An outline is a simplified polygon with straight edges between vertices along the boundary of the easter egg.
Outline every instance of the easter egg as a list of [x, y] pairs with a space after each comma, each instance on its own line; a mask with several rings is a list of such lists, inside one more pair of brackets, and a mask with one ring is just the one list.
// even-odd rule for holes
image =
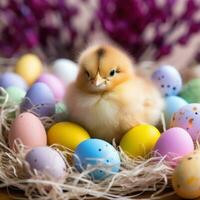
[[62, 59], [57, 59], [53, 64], [52, 69], [53, 73], [58, 77], [67, 85], [69, 85], [69, 83], [75, 80], [77, 76], [78, 72], [78, 69], [77, 64], [72, 61], [68, 59], [60, 58]]
[[59, 101], [63, 99], [65, 94], [65, 88], [63, 84], [57, 77], [52, 74], [48, 73], [44, 73], [46, 74], [42, 74], [37, 81], [38, 82], [42, 82], [46, 84], [52, 91], [54, 95], [56, 100]]
[[154, 80], [155, 85], [157, 85], [158, 89], [159, 89], [163, 96], [168, 96], [177, 95], [181, 89], [182, 87], [182, 79], [179, 72], [173, 67], [168, 65], [164, 65], [160, 67], [153, 73], [152, 78], [153, 82]]
[[47, 145], [47, 138], [44, 126], [42, 124], [39, 118], [34, 115], [30, 113], [24, 112], [26, 113], [22, 113], [16, 117], [16, 118], [13, 122], [10, 130], [8, 139], [9, 141], [9, 146], [12, 148], [14, 148], [14, 142], [16, 139], [20, 139], [23, 144], [28, 147], [44, 146]]
[[16, 64], [15, 69], [16, 73], [22, 76], [30, 86], [33, 82], [37, 81], [36, 80], [40, 75], [42, 71], [42, 64], [40, 60], [36, 55], [32, 54], [26, 54], [22, 56], [18, 59], [18, 60]]
[[12, 72], [8, 72], [1, 74], [0, 79], [0, 87], [2, 87], [6, 89], [7, 87], [14, 86], [18, 87], [24, 90], [28, 89], [27, 88], [27, 85], [23, 78], [17, 74]]
[[44, 116], [52, 116], [55, 112], [55, 99], [53, 94], [49, 87], [45, 84], [40, 82], [33, 84], [28, 91], [23, 102], [22, 101], [21, 108], [22, 112], [27, 111], [29, 111], [41, 117]]
[[28, 152], [25, 158], [25, 160], [29, 163], [31, 170], [36, 170], [43, 173], [44, 174], [51, 177], [56, 180], [63, 180], [66, 175], [66, 167], [65, 162], [61, 155], [55, 150], [49, 147], [45, 146], [40, 146], [42, 147], [36, 147], [32, 149], [32, 150]]
[[7, 88], [6, 91], [8, 94], [9, 98], [9, 102], [16, 104], [20, 104], [25, 96], [26, 94], [25, 90], [22, 89], [18, 87], [12, 86], [11, 86]]
[[180, 127], [184, 129], [190, 134], [193, 139], [194, 140], [198, 140], [200, 136], [200, 104], [188, 104], [178, 110], [173, 116], [171, 120], [170, 127]]
[[188, 155], [181, 159], [181, 160], [175, 169], [172, 178], [172, 184], [176, 194], [185, 199], [194, 199], [200, 197], [200, 189], [199, 191], [200, 185], [200, 175], [199, 171], [200, 167], [200, 152], [198, 151], [196, 151]]
[[90, 138], [90, 137], [86, 130], [85, 130], [77, 124], [69, 122], [60, 122], [55, 124], [48, 130], [48, 134], [47, 136], [49, 145], [55, 144], [59, 144], [64, 146], [70, 149], [75, 150], [75, 149], [81, 142]]
[[56, 102], [55, 109], [55, 115], [54, 117], [56, 122], [66, 121], [68, 116], [68, 113], [66, 105], [62, 102], [58, 102], [57, 104]]
[[154, 150], [158, 152], [161, 156], [165, 156], [167, 160], [174, 160], [181, 157], [193, 152], [194, 148], [194, 145], [191, 137], [188, 132], [181, 128], [177, 127], [173, 128], [171, 128], [162, 133], [155, 146]]
[[104, 179], [112, 174], [113, 174], [117, 173], [120, 169], [120, 159], [119, 155], [117, 151], [112, 145], [107, 142], [103, 140], [97, 139], [88, 139], [79, 144], [75, 151], [74, 158], [75, 168], [76, 166], [77, 170], [81, 172], [85, 169], [89, 169], [92, 167], [96, 169], [90, 171], [89, 175], [95, 180], [100, 180]]
[[195, 79], [188, 82], [188, 83], [184, 85], [179, 95], [188, 102], [191, 103], [200, 103], [200, 79]]
[[120, 146], [124, 152], [126, 152], [128, 155], [136, 157], [137, 156], [144, 156], [146, 155], [154, 148], [155, 144], [160, 136], [160, 131], [159, 133], [158, 129], [153, 126], [145, 124], [141, 125], [139, 125], [133, 128], [124, 135], [120, 142]]
[[164, 112], [165, 120], [168, 127], [170, 124], [170, 122], [172, 115], [182, 107], [188, 104], [187, 103], [184, 99], [180, 98], [182, 97], [174, 96], [168, 96], [170, 97], [166, 97], [165, 100], [165, 107]]

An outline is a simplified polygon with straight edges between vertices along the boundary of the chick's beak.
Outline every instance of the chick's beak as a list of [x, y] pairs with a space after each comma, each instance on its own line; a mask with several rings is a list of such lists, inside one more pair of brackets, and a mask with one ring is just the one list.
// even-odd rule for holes
[[94, 83], [96, 87], [100, 87], [104, 85], [105, 85], [106, 82], [104, 78], [102, 78], [98, 73], [94, 81]]

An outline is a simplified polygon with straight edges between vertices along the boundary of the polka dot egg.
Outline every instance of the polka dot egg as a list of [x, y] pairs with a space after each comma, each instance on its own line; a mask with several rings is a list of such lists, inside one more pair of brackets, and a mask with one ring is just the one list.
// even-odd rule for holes
[[181, 89], [182, 87], [182, 80], [180, 75], [178, 71], [173, 67], [168, 65], [163, 65], [165, 66], [162, 66], [155, 71], [152, 76], [152, 79], [154, 82], [158, 87], [163, 96], [168, 96], [177, 95]]
[[173, 127], [180, 127], [186, 130], [191, 136], [193, 140], [195, 140], [199, 139], [200, 133], [200, 104], [196, 104], [189, 104], [184, 106], [175, 113], [172, 118], [170, 126]]
[[82, 172], [84, 169], [88, 169], [90, 171], [89, 174], [94, 181], [101, 180], [102, 180], [113, 174], [117, 173], [120, 169], [120, 159], [119, 154], [115, 148], [112, 145], [105, 141], [100, 139], [89, 139], [84, 141], [79, 144], [75, 151], [74, 159], [75, 167], [76, 167], [78, 171]]
[[179, 163], [174, 171], [172, 178], [172, 184], [175, 191], [177, 195], [185, 199], [192, 199], [200, 197], [200, 189], [199, 191], [200, 185], [200, 175], [199, 171], [200, 167], [200, 154], [199, 150], [197, 150], [181, 159], [180, 163]]

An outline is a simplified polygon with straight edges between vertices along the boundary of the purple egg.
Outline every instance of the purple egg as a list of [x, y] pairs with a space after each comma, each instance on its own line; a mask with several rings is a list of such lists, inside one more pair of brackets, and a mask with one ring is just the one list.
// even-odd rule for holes
[[161, 156], [166, 156], [167, 161], [168, 160], [172, 160], [175, 158], [184, 156], [194, 151], [194, 145], [191, 137], [188, 132], [181, 128], [175, 127], [176, 128], [171, 128], [162, 133], [155, 146], [154, 150], [158, 152]]
[[63, 100], [65, 93], [65, 89], [64, 85], [57, 77], [52, 74], [48, 73], [44, 73], [46, 74], [42, 74], [37, 81], [38, 82], [42, 82], [48, 85], [48, 86], [52, 91], [57, 101], [59, 101]]
[[59, 153], [55, 150], [49, 147], [45, 146], [40, 146], [42, 147], [38, 147], [32, 148], [32, 150], [28, 152], [25, 159], [29, 163], [31, 170], [35, 170], [34, 169], [46, 174], [47, 175], [52, 177], [57, 180], [63, 180], [66, 174], [66, 167], [65, 162]]
[[177, 95], [180, 91], [182, 87], [182, 79], [179, 72], [174, 67], [167, 65], [165, 65], [160, 67], [153, 73], [152, 78], [152, 79], [157, 86], [163, 96], [168, 96]]
[[194, 104], [189, 104], [185, 106], [180, 109], [175, 113], [174, 114], [171, 120], [170, 128], [171, 127], [180, 127], [186, 130], [191, 136], [194, 141], [199, 140], [200, 142], [200, 104], [196, 103], [192, 103]]
[[2, 74], [1, 73], [0, 80], [0, 87], [2, 87], [6, 89], [7, 88], [11, 86], [19, 87], [20, 88], [24, 90], [27, 90], [27, 85], [25, 81], [22, 77], [15, 73], [11, 72], [7, 72]]
[[27, 112], [25, 111], [31, 112], [34, 114], [35, 114], [40, 117], [45, 116], [52, 116], [55, 112], [55, 100], [54, 96], [52, 92], [46, 84], [39, 82], [34, 84], [33, 84], [31, 88], [28, 91], [26, 95], [24, 100], [21, 105], [21, 111], [23, 112]]

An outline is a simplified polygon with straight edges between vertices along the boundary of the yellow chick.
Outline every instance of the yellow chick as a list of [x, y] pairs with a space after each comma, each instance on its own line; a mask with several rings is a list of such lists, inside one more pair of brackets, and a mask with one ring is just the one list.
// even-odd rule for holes
[[159, 121], [162, 109], [164, 104], [161, 95], [151, 81], [145, 79], [137, 75], [134, 69], [133, 64], [125, 52], [112, 46], [106, 45], [98, 45], [90, 47], [83, 52], [80, 57], [79, 62], [80, 69], [76, 81], [71, 84], [68, 89], [66, 99], [67, 106], [69, 110], [69, 114], [71, 121], [78, 123], [88, 130], [92, 137], [103, 139], [111, 142], [114, 138], [118, 142], [122, 136], [130, 129], [136, 125], [142, 123], [148, 123], [154, 125]]

